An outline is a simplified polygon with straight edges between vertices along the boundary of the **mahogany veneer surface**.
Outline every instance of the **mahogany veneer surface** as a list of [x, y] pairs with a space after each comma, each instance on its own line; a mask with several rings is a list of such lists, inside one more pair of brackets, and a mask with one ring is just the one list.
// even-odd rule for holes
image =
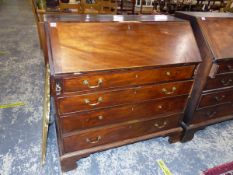
[[[60, 113], [58, 114], [64, 114], [79, 111], [91, 110], [110, 106], [114, 106], [122, 104], [126, 104], [138, 102], [148, 100], [159, 98], [182, 95], [185, 94], [189, 94], [191, 88], [193, 83], [193, 81], [187, 81], [183, 82], [175, 82], [157, 85], [129, 88], [123, 90], [119, 90], [100, 92], [96, 92], [88, 94], [77, 95], [73, 94], [68, 96], [59, 97], [57, 103], [59, 108], [58, 112]], [[85, 103], [85, 99], [87, 99], [93, 102], [96, 102], [101, 97], [102, 101], [97, 105], [92, 106]], [[166, 89], [171, 92], [173, 87], [176, 87], [176, 90], [170, 94], [166, 94], [166, 93], [162, 91], [162, 89]]]
[[84, 129], [92, 128], [96, 126], [102, 126], [126, 121], [133, 120], [141, 119], [153, 116], [157, 116], [157, 118], [161, 118], [161, 117], [169, 115], [183, 112], [183, 108], [187, 101], [187, 95], [181, 95], [183, 96], [159, 99], [132, 104], [123, 105], [109, 108], [105, 109], [99, 109], [82, 113], [76, 113], [63, 116], [60, 116], [61, 126], [63, 133], [67, 133], [72, 131], [76, 131]]
[[193, 86], [193, 78], [195, 74], [195, 70], [201, 59], [200, 55], [190, 24], [186, 21], [167, 16], [90, 16], [81, 15], [74, 19], [69, 17], [70, 22], [65, 22], [68, 18], [56, 17], [47, 18], [46, 30], [49, 60], [51, 71], [51, 88], [55, 101], [57, 114], [56, 123], [61, 164], [63, 172], [76, 167], [76, 160], [95, 152], [159, 136], [169, 136], [171, 142], [179, 141], [182, 133], [181, 122], [185, 106]]
[[233, 118], [233, 113], [232, 106], [233, 102], [232, 98], [233, 90], [232, 91], [233, 83], [233, 14], [227, 13], [202, 13], [194, 12], [190, 13], [186, 12], [177, 12], [176, 16], [190, 21], [203, 59], [203, 61], [200, 65], [196, 76], [192, 94], [185, 111], [184, 123], [186, 130], [186, 132], [183, 139], [184, 141], [192, 139], [194, 130], [193, 128], [200, 129], [211, 124], [228, 120]]
[[52, 44], [51, 49], [53, 56], [54, 69], [55, 73], [66, 73], [92, 71], [101, 70], [138, 67], [147, 66], [158, 66], [170, 64], [179, 64], [198, 62], [200, 57], [197, 47], [193, 47], [196, 43], [189, 24], [188, 22], [159, 22], [153, 23], [149, 22], [145, 23], [104, 23], [106, 24], [91, 22], [93, 23], [70, 23], [58, 22], [55, 27], [50, 27], [51, 42]]
[[[92, 91], [87, 85], [83, 84], [83, 81], [87, 80], [91, 84], [97, 84], [100, 77], [103, 82], [100, 87], [95, 87], [94, 90], [101, 90], [106, 89], [119, 88], [129, 86], [142, 85], [147, 84], [160, 83], [172, 81], [187, 80], [192, 79], [193, 73], [194, 68], [195, 70], [195, 65], [185, 65], [187, 66], [171, 67], [164, 67], [155, 69], [151, 68], [145, 69], [141, 69], [121, 70], [123, 69], [112, 71], [99, 71], [95, 73], [85, 73], [70, 77], [66, 77], [62, 80], [63, 88], [63, 93], [66, 94], [74, 92], [87, 91]], [[169, 76], [168, 74], [169, 71]]]
[[205, 20], [200, 20], [199, 23], [201, 24], [203, 32], [209, 45], [213, 53], [214, 57], [214, 59], [222, 59], [233, 58], [233, 53], [232, 49], [233, 49], [232, 45], [233, 41], [233, 16], [230, 18], [210, 18], [205, 18]]

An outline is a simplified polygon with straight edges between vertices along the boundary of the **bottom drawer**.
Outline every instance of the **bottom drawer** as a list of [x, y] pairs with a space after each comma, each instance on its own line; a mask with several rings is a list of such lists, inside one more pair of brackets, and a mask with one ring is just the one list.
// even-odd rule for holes
[[110, 127], [104, 127], [97, 129], [91, 129], [88, 131], [84, 132], [77, 132], [77, 134], [68, 135], [68, 133], [63, 139], [63, 145], [64, 153], [76, 151], [105, 144], [132, 138], [141, 136], [164, 130], [175, 128], [179, 126], [180, 118], [181, 118], [181, 114], [177, 114], [175, 115], [174, 115], [158, 119], [154, 119], [143, 121], [138, 121], [136, 120], [132, 121], [119, 125], [113, 125]]
[[233, 113], [233, 104], [231, 103], [227, 104], [224, 104], [212, 107], [204, 108], [196, 111], [194, 115], [194, 117], [192, 123], [198, 123], [213, 119], [224, 117], [228, 115], [232, 115]]

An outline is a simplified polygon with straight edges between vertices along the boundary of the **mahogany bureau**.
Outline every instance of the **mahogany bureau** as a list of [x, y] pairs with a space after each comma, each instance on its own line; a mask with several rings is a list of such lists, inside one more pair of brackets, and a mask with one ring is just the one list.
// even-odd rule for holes
[[51, 91], [54, 96], [57, 114], [56, 123], [61, 165], [64, 172], [76, 167], [76, 160], [95, 152], [159, 136], [170, 136], [170, 143], [179, 140], [182, 132], [181, 122], [184, 109], [192, 87], [195, 69], [201, 60], [200, 54], [189, 22], [168, 16], [92, 16], [88, 15], [76, 18], [76, 22], [52, 21], [46, 23], [46, 27], [51, 83]]
[[202, 129], [209, 125], [228, 120], [233, 118], [233, 14], [227, 13], [216, 13], [186, 12], [177, 12], [175, 16], [185, 19], [190, 20], [203, 60], [198, 69], [192, 93], [186, 109], [183, 125], [185, 129], [185, 133], [182, 140], [185, 141], [191, 140], [197, 130]]

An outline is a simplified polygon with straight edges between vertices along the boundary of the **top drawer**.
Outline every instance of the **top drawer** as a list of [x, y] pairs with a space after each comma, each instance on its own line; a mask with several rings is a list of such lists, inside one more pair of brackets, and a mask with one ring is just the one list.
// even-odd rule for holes
[[76, 75], [69, 77], [65, 78], [60, 81], [61, 91], [62, 94], [80, 91], [100, 90], [112, 88], [130, 86], [147, 84], [161, 82], [165, 82], [177, 80], [183, 80], [192, 78], [195, 65], [188, 65], [190, 66], [170, 67], [153, 69], [141, 70], [124, 70], [108, 72], [91, 73]]
[[208, 78], [206, 85], [204, 89], [205, 90], [210, 90], [222, 88], [225, 88], [233, 86], [233, 73], [230, 73], [226, 74], [220, 74], [215, 76], [217, 77], [213, 78]]
[[219, 68], [217, 73], [220, 73], [233, 72], [233, 60], [229, 60], [231, 61], [226, 61], [218, 63], [219, 64]]

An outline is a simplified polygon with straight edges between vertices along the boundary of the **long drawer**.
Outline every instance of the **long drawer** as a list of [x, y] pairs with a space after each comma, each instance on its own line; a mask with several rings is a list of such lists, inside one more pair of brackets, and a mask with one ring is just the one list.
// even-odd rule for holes
[[66, 93], [82, 91], [96, 90], [100, 90], [119, 87], [123, 87], [148, 84], [166, 82], [170, 81], [185, 80], [192, 78], [195, 67], [195, 65], [189, 65], [191, 66], [170, 67], [158, 68], [154, 69], [138, 70], [121, 70], [109, 72], [90, 73], [82, 74], [67, 78], [65, 78], [60, 81], [61, 85], [62, 93]]
[[215, 92], [213, 92], [205, 94], [202, 95], [201, 98], [199, 105], [199, 108], [201, 108], [214, 105], [225, 103], [229, 103], [233, 102], [233, 88], [230, 89], [224, 90], [223, 90]]
[[76, 134], [70, 135], [63, 137], [63, 148], [65, 153], [71, 152], [79, 150], [93, 147], [104, 144], [111, 143], [118, 141], [122, 141], [122, 140], [140, 136], [164, 130], [166, 130], [174, 128], [179, 127], [179, 124], [181, 116], [180, 114], [176, 114], [176, 115], [169, 116], [164, 118], [148, 120], [144, 121], [133, 121], [125, 123], [120, 125], [116, 125], [104, 128], [93, 129], [89, 131], [85, 132], [79, 132]]
[[183, 112], [187, 99], [187, 95], [183, 96], [169, 98], [158, 100], [154, 100], [136, 104], [110, 108], [106, 109], [101, 109], [83, 113], [79, 114], [73, 114], [61, 117], [60, 119], [60, 124], [62, 131], [62, 133], [66, 133], [79, 130], [87, 129], [93, 127], [108, 125], [131, 120], [147, 118], [148, 117], [155, 117], [156, 115], [161, 116], [161, 114], [165, 116], [177, 113]]
[[194, 115], [194, 117], [192, 123], [197, 123], [207, 121], [213, 119], [220, 118], [229, 115], [233, 115], [233, 104], [231, 103], [227, 104], [222, 104], [217, 106], [204, 108], [196, 111]]
[[216, 73], [220, 73], [233, 72], [233, 60], [227, 60], [229, 61], [225, 61], [218, 63], [219, 67], [218, 72]]
[[229, 73], [227, 74], [222, 74], [216, 75], [216, 77], [212, 79], [213, 78], [208, 78], [205, 89], [206, 90], [216, 89], [226, 87], [233, 86], [233, 73]]
[[59, 114], [65, 114], [80, 111], [82, 111], [107, 107], [123, 104], [135, 103], [141, 101], [159, 98], [174, 96], [178, 95], [189, 94], [193, 81], [186, 81], [184, 82], [176, 82], [156, 85], [152, 85], [127, 89], [101, 92], [91, 93], [80, 95], [73, 95], [61, 97], [57, 97], [58, 110]]

